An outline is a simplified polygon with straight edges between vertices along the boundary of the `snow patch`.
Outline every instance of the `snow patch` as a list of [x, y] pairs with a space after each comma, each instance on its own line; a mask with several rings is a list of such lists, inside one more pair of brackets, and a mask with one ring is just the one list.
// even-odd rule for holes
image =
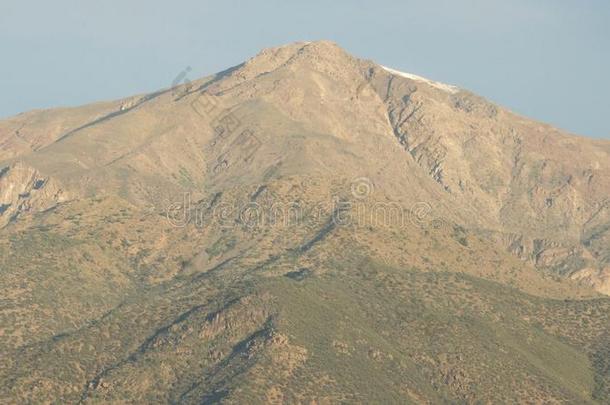
[[457, 93], [461, 90], [458, 87], [451, 85], [434, 81], [428, 79], [414, 74], [408, 73], [403, 72], [396, 70], [383, 66], [380, 66], [385, 70], [394, 75], [400, 76], [409, 79], [417, 81], [423, 82], [431, 86], [447, 92], [453, 94]]

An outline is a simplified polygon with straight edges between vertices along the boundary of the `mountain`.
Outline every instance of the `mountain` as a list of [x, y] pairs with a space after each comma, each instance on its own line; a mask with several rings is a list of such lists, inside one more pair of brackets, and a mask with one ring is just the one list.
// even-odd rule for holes
[[3, 296], [0, 312], [0, 395], [10, 403], [446, 403], [606, 403], [610, 397], [610, 152], [610, 142], [577, 137], [517, 115], [467, 91], [353, 57], [333, 43], [319, 40], [266, 49], [240, 66], [154, 93], [80, 107], [28, 112], [0, 122], [0, 288]]

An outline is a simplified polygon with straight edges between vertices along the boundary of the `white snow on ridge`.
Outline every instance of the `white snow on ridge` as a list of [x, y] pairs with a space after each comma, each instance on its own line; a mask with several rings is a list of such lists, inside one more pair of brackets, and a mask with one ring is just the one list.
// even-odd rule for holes
[[423, 82], [429, 85], [444, 91], [454, 94], [460, 91], [460, 88], [455, 86], [434, 81], [428, 79], [420, 76], [409, 73], [407, 73], [396, 70], [380, 65], [382, 68], [392, 74], [413, 80]]

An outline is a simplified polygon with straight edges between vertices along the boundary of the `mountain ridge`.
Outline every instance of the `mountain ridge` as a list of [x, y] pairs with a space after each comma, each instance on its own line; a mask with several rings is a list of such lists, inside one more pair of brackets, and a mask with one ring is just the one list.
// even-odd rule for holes
[[393, 74], [374, 62], [354, 58], [330, 41], [317, 41], [267, 49], [242, 64], [219, 73], [153, 93], [71, 109], [25, 114], [0, 122], [0, 285], [4, 299], [0, 320], [0, 395], [11, 402], [289, 403], [382, 402], [389, 403], [500, 402], [604, 403], [610, 392], [608, 364], [610, 284], [610, 143], [574, 137], [514, 114], [464, 89], [454, 93], [417, 78]]

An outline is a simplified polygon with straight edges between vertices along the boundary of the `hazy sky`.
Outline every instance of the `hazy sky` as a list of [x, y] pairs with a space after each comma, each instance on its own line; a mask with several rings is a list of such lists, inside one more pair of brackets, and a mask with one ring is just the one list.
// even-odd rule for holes
[[384, 65], [464, 87], [523, 114], [583, 135], [610, 138], [610, 0], [511, 0], [363, 1], [353, 0], [263, 1], [191, 0], [157, 1], [153, 0], [55, 1], [0, 0], [0, 118], [31, 109], [81, 104], [98, 100], [111, 99], [168, 87], [179, 72], [191, 66], [190, 79], [209, 74], [239, 63], [255, 54], [262, 48], [300, 40], [332, 39], [356, 56], [372, 59]]

